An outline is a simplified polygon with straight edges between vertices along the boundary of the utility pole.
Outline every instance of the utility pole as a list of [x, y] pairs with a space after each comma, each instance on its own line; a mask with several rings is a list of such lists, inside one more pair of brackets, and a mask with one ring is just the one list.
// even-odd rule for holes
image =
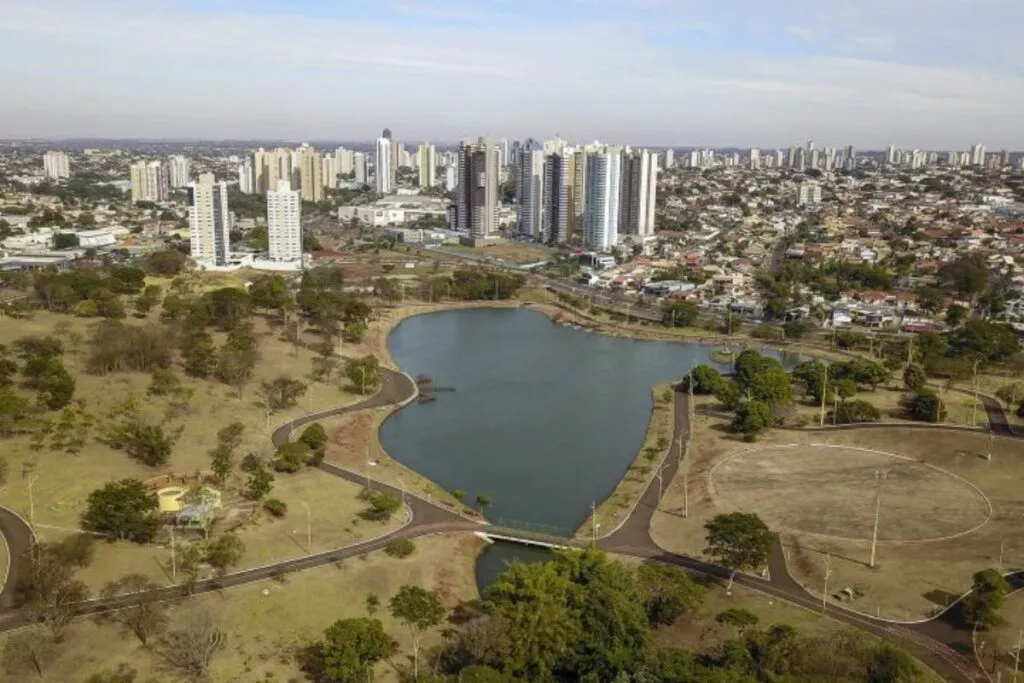
[[690, 462], [689, 452], [690, 448], [688, 442], [687, 449], [687, 456], [682, 463], [683, 471], [683, 514], [684, 518], [688, 518], [688, 482], [689, 460]]
[[28, 492], [29, 512], [29, 522], [32, 532], [35, 533], [34, 501], [33, 492], [33, 487], [39, 477], [38, 476], [34, 476], [29, 479], [27, 487]]
[[870, 557], [869, 567], [874, 569], [875, 565], [876, 551], [880, 512], [880, 503], [882, 486], [888, 474], [888, 469], [879, 469], [874, 472], [876, 483], [874, 521]]
[[822, 599], [822, 612], [824, 613], [827, 608], [828, 584], [829, 579], [833, 572], [831, 562], [831, 557], [830, 553], [826, 553], [825, 560], [825, 566], [824, 583]]
[[306, 543], [307, 554], [312, 554], [311, 533], [311, 512], [309, 507], [305, 500], [299, 502], [304, 506], [307, 517], [307, 545]]
[[992, 454], [994, 438], [994, 432], [990, 424], [988, 432], [988, 447], [986, 455], [986, 459], [990, 461], [992, 458]]
[[173, 523], [169, 526], [171, 561], [172, 582], [176, 584], [176, 560], [175, 541], [174, 526]]
[[820, 413], [819, 426], [824, 426], [826, 397], [827, 393], [829, 372], [827, 364], [823, 368]]
[[907, 366], [910, 367], [913, 362], [913, 347], [914, 337], [910, 335], [908, 345]]
[[973, 399], [972, 408], [971, 427], [975, 426], [976, 422], [976, 415], [978, 400], [978, 368], [980, 359], [975, 359], [973, 366]]
[[1024, 638], [1024, 630], [1019, 631], [1017, 645], [1014, 660], [1014, 671], [1012, 681], [1016, 683], [1021, 653], [1022, 641]]
[[660, 504], [661, 499], [663, 494], [663, 465], [658, 467], [657, 471], [658, 485], [658, 496], [656, 502], [655, 509], [657, 509]]
[[366, 485], [367, 489], [371, 489], [371, 477], [370, 468], [372, 465], [370, 458], [369, 451], [369, 444], [367, 444], [365, 450], [366, 472]]
[[597, 521], [596, 512], [596, 502], [592, 501], [592, 549], [596, 548], [597, 532], [599, 525]]

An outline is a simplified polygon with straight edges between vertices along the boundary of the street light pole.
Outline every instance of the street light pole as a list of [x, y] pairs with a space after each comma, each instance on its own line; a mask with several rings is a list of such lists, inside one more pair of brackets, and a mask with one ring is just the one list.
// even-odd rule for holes
[[592, 501], [592, 549], [596, 548], [597, 532], [599, 525], [597, 521], [596, 512], [596, 502]]
[[35, 534], [34, 500], [33, 493], [33, 487], [39, 477], [34, 475], [28, 482], [28, 486], [29, 520], [30, 527]]
[[822, 612], [824, 613], [827, 608], [828, 584], [829, 579], [832, 573], [831, 558], [830, 554], [827, 552], [825, 559], [825, 566], [824, 583], [822, 599]]
[[973, 366], [973, 397], [972, 408], [971, 427], [975, 426], [976, 422], [976, 415], [978, 400], [978, 368], [980, 359], [975, 359]]
[[311, 511], [306, 501], [302, 500], [301, 503], [306, 511], [307, 519], [307, 554], [311, 554], [312, 550], [311, 537]]
[[872, 538], [869, 567], [874, 569], [875, 563], [880, 511], [880, 502], [882, 487], [889, 471], [885, 469], [875, 470], [874, 476], [877, 483], [875, 498], [875, 505], [873, 531]]

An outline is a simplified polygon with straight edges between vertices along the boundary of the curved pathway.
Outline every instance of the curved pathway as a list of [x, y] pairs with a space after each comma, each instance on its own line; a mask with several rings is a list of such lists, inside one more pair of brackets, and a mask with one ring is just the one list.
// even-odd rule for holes
[[[292, 559], [196, 582], [192, 587], [178, 585], [138, 594], [82, 602], [78, 613], [85, 615], [119, 609], [142, 600], [167, 600], [204, 592], [216, 591], [358, 556], [381, 549], [394, 539], [419, 537], [436, 533], [482, 531], [492, 527], [487, 522], [471, 519], [431, 501], [380, 482], [373, 482], [373, 487], [404, 499], [412, 516], [408, 523], [394, 532], [342, 548]], [[974, 661], [957, 652], [971, 643], [958, 604], [932, 620], [911, 624], [901, 624], [864, 615], [836, 605], [827, 605], [828, 615], [844, 623], [899, 642], [948, 680], [971, 682], [985, 679]], [[650, 536], [649, 525], [660, 500], [652, 477], [624, 524], [596, 544], [603, 550], [676, 565], [706, 575], [728, 579], [729, 570], [719, 565], [662, 549]], [[278, 427], [271, 436], [274, 446], [286, 444], [295, 430], [315, 421], [365, 409], [399, 405], [412, 399], [418, 389], [406, 374], [381, 367], [381, 387], [376, 394], [354, 404], [298, 417]], [[777, 542], [770, 559], [769, 578], [737, 573], [734, 582], [814, 611], [822, 610], [821, 600], [807, 592], [790, 576], [781, 544]], [[31, 545], [31, 532], [22, 519], [0, 507], [0, 530], [11, 545], [11, 578], [23, 572], [24, 552]], [[679, 442], [689, 431], [687, 395], [677, 392], [675, 403], [675, 428], [671, 447], [663, 465], [662, 475], [672, 481], [681, 461]], [[361, 485], [366, 481], [362, 475], [329, 463], [317, 466], [323, 471]], [[26, 624], [19, 612], [0, 613], [0, 632]], [[12, 580], [0, 595], [9, 607]], [[1012, 576], [1011, 585], [1024, 584], [1024, 579]]]
[[0, 507], [0, 541], [6, 544], [7, 548], [8, 560], [6, 570], [0, 574], [0, 611], [13, 607], [15, 589], [26, 568], [24, 560], [32, 545], [34, 535], [30, 526], [20, 515], [5, 507]]

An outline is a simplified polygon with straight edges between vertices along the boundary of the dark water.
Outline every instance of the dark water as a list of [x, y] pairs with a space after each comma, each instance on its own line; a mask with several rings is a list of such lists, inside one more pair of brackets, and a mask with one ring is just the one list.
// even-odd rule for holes
[[652, 386], [686, 374], [693, 363], [710, 363], [708, 353], [712, 347], [614, 338], [554, 324], [544, 314], [526, 309], [465, 309], [418, 316], [403, 321], [388, 338], [390, 354], [406, 373], [429, 375], [437, 386], [456, 388], [454, 392], [441, 392], [433, 403], [413, 404], [392, 415], [381, 428], [381, 440], [390, 455], [449, 490], [466, 489], [470, 501], [482, 492], [494, 501], [486, 513], [493, 522], [570, 534], [588, 515], [593, 501], [599, 502], [609, 495], [639, 451], [650, 416]]
[[549, 561], [553, 556], [553, 552], [545, 548], [502, 542], [496, 542], [484, 549], [477, 561], [475, 571], [476, 585], [482, 596], [486, 589], [500, 573], [513, 563], [541, 563]]

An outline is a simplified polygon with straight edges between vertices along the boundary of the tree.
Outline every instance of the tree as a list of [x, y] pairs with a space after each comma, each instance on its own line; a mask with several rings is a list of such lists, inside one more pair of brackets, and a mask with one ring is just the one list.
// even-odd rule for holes
[[905, 388], [909, 391], [914, 392], [918, 392], [925, 387], [927, 380], [927, 376], [923, 367], [917, 364], [911, 364], [904, 370], [903, 379]]
[[252, 471], [246, 483], [245, 492], [246, 499], [254, 500], [261, 500], [273, 490], [274, 476], [261, 462], [254, 471]]
[[302, 469], [307, 463], [310, 458], [310, 451], [307, 445], [300, 441], [286, 443], [280, 447], [275, 454], [273, 465], [274, 470], [279, 472], [294, 473]]
[[401, 506], [401, 500], [397, 497], [381, 491], [377, 491], [370, 489], [363, 489], [359, 495], [360, 499], [367, 501], [371, 507], [359, 513], [361, 518], [371, 521], [387, 521]]
[[946, 323], [951, 327], [955, 327], [959, 325], [969, 317], [970, 311], [964, 306], [957, 304], [953, 304], [947, 308], [945, 316]]
[[223, 576], [231, 568], [239, 563], [245, 551], [245, 543], [233, 533], [228, 533], [221, 536], [215, 541], [209, 544], [206, 550], [206, 562], [214, 569], [218, 576]]
[[211, 613], [207, 610], [197, 609], [175, 620], [176, 627], [162, 636], [157, 643], [157, 652], [170, 667], [179, 671], [185, 676], [195, 680], [201, 680], [207, 677], [213, 660], [217, 653], [224, 649], [227, 637], [225, 632], [220, 629]]
[[769, 403], [760, 400], [752, 399], [741, 404], [737, 410], [736, 414], [730, 425], [730, 430], [736, 433], [742, 433], [749, 440], [753, 441], [761, 432], [775, 425], [775, 416], [774, 411]]
[[373, 618], [379, 610], [381, 602], [379, 596], [375, 593], [371, 592], [366, 595], [364, 602], [364, 606], [368, 617]]
[[699, 315], [699, 309], [694, 303], [685, 301], [667, 301], [662, 304], [662, 324], [666, 326], [675, 327], [685, 327], [692, 326], [696, 321]]
[[716, 622], [734, 629], [737, 633], [741, 633], [756, 626], [760, 621], [759, 617], [748, 610], [740, 608], [729, 608], [717, 614], [715, 617]]
[[961, 602], [965, 618], [972, 624], [982, 627], [994, 626], [1001, 622], [998, 612], [1010, 590], [1007, 581], [997, 569], [990, 568], [974, 573], [972, 591]]
[[915, 683], [919, 680], [920, 672], [913, 657], [905, 651], [890, 644], [884, 643], [872, 651], [867, 667], [865, 679], [867, 683]]
[[[134, 634], [143, 646], [148, 646], [152, 639], [164, 631], [168, 623], [165, 605], [154, 599], [141, 596], [126, 607], [111, 613], [111, 618], [115, 619], [127, 630]], [[106, 598], [150, 592], [157, 590], [159, 586], [143, 574], [128, 574], [115, 581], [107, 583], [100, 593], [101, 597]]]
[[955, 288], [958, 293], [965, 296], [974, 296], [982, 293], [987, 289], [989, 278], [989, 270], [984, 256], [973, 252], [943, 266], [939, 271], [940, 280]]
[[380, 371], [378, 359], [373, 354], [360, 358], [345, 359], [344, 373], [346, 378], [363, 394], [379, 386], [380, 382]]
[[1020, 350], [1014, 330], [1006, 324], [972, 318], [946, 335], [950, 355], [967, 359], [991, 362], [998, 362], [1011, 357]]
[[202, 296], [202, 300], [211, 322], [221, 329], [230, 332], [242, 324], [252, 313], [252, 301], [248, 292], [243, 289], [232, 287], [226, 287], [208, 292]]
[[403, 585], [389, 603], [390, 611], [393, 617], [403, 622], [409, 630], [413, 646], [414, 678], [418, 681], [418, 669], [420, 640], [424, 631], [440, 624], [445, 615], [445, 609], [437, 593], [412, 585]]
[[483, 514], [484, 510], [492, 504], [492, 500], [490, 496], [484, 493], [481, 493], [476, 496], [475, 502], [481, 514]]
[[153, 396], [168, 396], [177, 393], [181, 388], [181, 381], [174, 371], [168, 368], [157, 368], [152, 373], [150, 382], [147, 388], [147, 394]]
[[452, 493], [453, 497], [459, 502], [463, 502], [467, 495], [467, 491], [464, 489], [455, 489]]
[[792, 396], [791, 381], [781, 364], [777, 360], [762, 355], [756, 351], [746, 350], [738, 355], [735, 362], [735, 378], [742, 392], [749, 397], [775, 405], [789, 402]]
[[933, 391], [925, 389], [905, 397], [901, 402], [904, 412], [909, 419], [925, 422], [939, 422], [945, 419], [947, 413], [946, 408], [942, 405], [940, 397]]
[[861, 400], [843, 401], [834, 411], [834, 420], [836, 424], [844, 424], [868, 422], [874, 422], [881, 419], [881, 413], [878, 408], [866, 401]]
[[373, 667], [380, 661], [392, 655], [395, 650], [395, 645], [385, 632], [380, 620], [362, 617], [338, 620], [325, 630], [323, 639], [315, 646], [318, 660], [317, 672], [321, 679], [333, 683], [362, 683], [373, 680]]
[[786, 339], [802, 339], [815, 329], [814, 323], [808, 319], [804, 318], [800, 318], [784, 322], [783, 327]]
[[303, 382], [282, 375], [270, 381], [262, 381], [259, 393], [263, 404], [272, 414], [296, 405], [297, 399], [305, 393], [307, 386]]
[[58, 232], [53, 235], [54, 249], [57, 250], [62, 250], [73, 249], [79, 247], [80, 243], [78, 235], [73, 232]]
[[155, 495], [139, 479], [124, 479], [117, 482], [111, 482], [89, 494], [87, 501], [87, 509], [82, 518], [82, 527], [86, 530], [123, 540], [129, 540], [140, 543], [150, 542], [159, 528], [159, 520], [156, 513], [158, 505]]
[[150, 253], [145, 260], [145, 266], [147, 271], [151, 274], [166, 277], [172, 277], [181, 273], [184, 269], [187, 260], [185, 255], [174, 249], [169, 249]]
[[156, 285], [150, 285], [145, 287], [142, 293], [135, 299], [134, 304], [136, 310], [140, 317], [145, 317], [160, 300], [162, 291], [160, 287]]
[[32, 626], [18, 631], [8, 637], [3, 650], [3, 671], [17, 680], [27, 680], [29, 676], [42, 678], [49, 667], [58, 656], [56, 645], [39, 626]]
[[835, 390], [841, 400], [844, 401], [855, 395], [857, 390], [857, 385], [855, 381], [849, 378], [846, 378], [835, 381]]
[[221, 443], [210, 452], [211, 460], [211, 468], [218, 482], [223, 485], [227, 480], [234, 466], [234, 460], [232, 451]]
[[694, 581], [689, 573], [682, 569], [674, 566], [644, 561], [637, 570], [637, 579], [644, 602], [644, 607], [649, 623], [653, 626], [664, 626], [673, 624], [682, 613], [695, 610], [703, 600], [706, 590]]
[[[1018, 383], [1014, 383], [1009, 385], [1005, 385], [999, 388], [996, 392], [996, 397], [1000, 399], [1005, 405], [1007, 409], [1011, 409], [1016, 405], [1019, 400], [1024, 399], [1024, 384]], [[3, 409], [0, 409], [1, 414]]]
[[757, 514], [736, 512], [717, 515], [705, 525], [707, 547], [704, 552], [731, 570], [729, 585], [730, 589], [736, 571], [756, 569], [766, 565], [775, 537], [763, 521]]
[[693, 368], [692, 372], [683, 377], [681, 387], [684, 391], [689, 389], [691, 375], [693, 379], [693, 393], [697, 395], [706, 395], [713, 394], [720, 386], [724, 380], [719, 371], [705, 364], [701, 364]]

